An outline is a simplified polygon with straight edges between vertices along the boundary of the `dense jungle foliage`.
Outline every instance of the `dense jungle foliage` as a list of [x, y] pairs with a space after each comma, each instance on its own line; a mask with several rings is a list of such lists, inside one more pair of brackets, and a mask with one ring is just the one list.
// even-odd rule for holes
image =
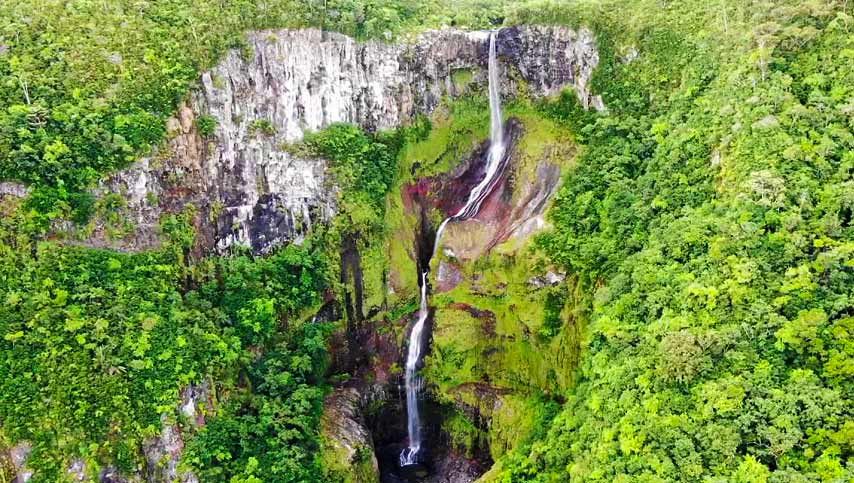
[[[247, 49], [242, 34], [247, 29], [316, 26], [366, 39], [393, 39], [439, 25], [480, 28], [499, 23], [553, 23], [593, 28], [601, 55], [592, 90], [603, 95], [607, 113], [584, 111], [570, 92], [535, 105], [535, 115], [560, 125], [578, 141], [582, 150], [550, 210], [553, 229], [538, 239], [539, 249], [578, 280], [585, 326], [575, 385], [563, 394], [541, 399], [534, 436], [500, 459], [491, 477], [501, 481], [571, 481], [842, 482], [854, 480], [854, 301], [854, 16], [845, 0], [535, 0], [531, 1], [293, 0], [0, 0], [0, 181], [26, 182], [31, 192], [23, 201], [4, 199], [0, 215], [0, 443], [30, 442], [33, 482], [62, 481], [73, 458], [81, 459], [92, 478], [103, 468], [141, 472], [143, 443], [174, 423], [189, 434], [183, 462], [205, 481], [323, 481], [317, 433], [328, 361], [325, 344], [332, 326], [307, 322], [328, 291], [340, 291], [337, 256], [342, 240], [355, 237], [367, 252], [383, 237], [387, 196], [398, 173], [398, 153], [431, 131], [428, 120], [391, 133], [368, 133], [342, 124], [308, 137], [297, 149], [332, 160], [333, 175], [340, 185], [341, 214], [327, 231], [263, 258], [240, 253], [200, 259], [189, 256], [194, 236], [187, 214], [161, 220], [166, 245], [158, 251], [132, 254], [70, 246], [47, 234], [62, 219], [85, 220], [96, 204], [88, 191], [99, 178], [159, 146], [167, 135], [164, 123], [206, 70], [229, 48]], [[183, 389], [205, 386], [218, 409], [199, 430], [180, 410]], [[197, 125], [203, 134], [216, 126], [202, 116]], [[554, 315], [547, 327], [549, 338], [561, 330]], [[473, 430], [467, 421], [454, 420], [463, 435]]]
[[[166, 119], [194, 83], [200, 69], [213, 63], [224, 48], [241, 46], [243, 29], [270, 26], [327, 25], [332, 17], [316, 4], [284, 2], [275, 7], [247, 2], [36, 2], [28, 4], [3, 3], [0, 12], [4, 20], [0, 65], [4, 85], [0, 129], [3, 179], [25, 181], [33, 192], [22, 204], [9, 200], [4, 206], [0, 244], [2, 274], [0, 327], [3, 356], [0, 413], [4, 442], [27, 441], [33, 448], [26, 465], [35, 472], [33, 481], [58, 481], [65, 477], [70, 458], [79, 458], [93, 479], [101, 468], [113, 467], [124, 473], [143, 471], [142, 446], [166, 426], [175, 424], [191, 435], [183, 462], [205, 481], [319, 481], [318, 423], [325, 386], [327, 325], [302, 322], [308, 311], [318, 309], [323, 292], [334, 284], [335, 252], [325, 248], [358, 231], [377, 229], [395, 168], [396, 151], [417, 128], [382, 134], [375, 140], [352, 126], [333, 128], [309, 139], [301, 150], [334, 159], [345, 210], [336, 226], [299, 246], [289, 246], [264, 259], [242, 254], [198, 260], [187, 256], [195, 240], [189, 214], [162, 220], [161, 230], [170, 243], [156, 252], [129, 254], [67, 246], [44, 240], [49, 221], [68, 217], [84, 219], [93, 204], [85, 189], [107, 171], [124, 165], [164, 139]], [[405, 24], [397, 17], [420, 7], [397, 3], [365, 18], [366, 5], [343, 4], [338, 11], [359, 10], [335, 23], [334, 28], [362, 37], [400, 31]], [[223, 404], [200, 431], [179, 409], [180, 391], [189, 385], [208, 388], [210, 399], [201, 406]], [[340, 8], [326, 1], [324, 9]]]
[[[607, 2], [565, 10], [556, 2], [542, 2], [512, 21], [546, 20], [595, 24], [605, 57], [593, 87], [603, 94], [609, 113], [586, 116], [571, 96], [543, 105], [542, 112], [577, 132], [586, 149], [559, 194], [551, 213], [555, 229], [539, 242], [554, 259], [579, 276], [592, 295], [578, 383], [546, 436], [506, 462], [502, 481], [719, 481], [749, 482], [850, 481], [854, 475], [851, 458], [854, 447], [854, 312], [854, 229], [851, 216], [854, 209], [854, 19], [846, 2], [674, 2]], [[626, 56], [632, 47], [640, 54], [629, 63]]]
[[[256, 259], [241, 254], [189, 264], [183, 254], [193, 235], [181, 217], [164, 220], [164, 231], [172, 235], [170, 244], [161, 251], [136, 254], [68, 247], [31, 238], [22, 227], [23, 214], [6, 212], [0, 227], [0, 271], [3, 280], [0, 325], [3, 331], [0, 400], [0, 417], [5, 441], [27, 441], [33, 446], [28, 466], [36, 471], [33, 481], [59, 481], [66, 472], [70, 454], [82, 459], [91, 471], [111, 464], [121, 471], [137, 471], [142, 440], [157, 435], [163, 424], [187, 425], [178, 409], [179, 391], [188, 384], [208, 385], [211, 399], [225, 398], [230, 402], [223, 415], [207, 426], [192, 448], [190, 462], [208, 471], [209, 459], [228, 458], [227, 465], [249, 467], [249, 457], [237, 450], [230, 456], [228, 444], [243, 443], [251, 454], [277, 459], [285, 467], [273, 466], [284, 479], [297, 480], [311, 464], [322, 392], [318, 384], [325, 364], [324, 325], [302, 325], [298, 316], [304, 309], [316, 306], [326, 282], [323, 255], [309, 244], [289, 247], [268, 258]], [[276, 431], [266, 419], [261, 432], [259, 418], [287, 414], [289, 431]], [[246, 370], [254, 390], [233, 381]], [[227, 440], [228, 430], [241, 430], [237, 439]], [[257, 353], [262, 347], [270, 347], [259, 360]]]
[[[172, 423], [192, 433], [192, 425], [177, 409], [182, 388], [209, 384], [212, 401], [226, 404], [189, 444], [185, 463], [207, 481], [252, 481], [260, 467], [266, 481], [311, 481], [320, 478], [316, 457], [327, 326], [302, 323], [307, 311], [318, 308], [324, 290], [333, 284], [335, 256], [325, 245], [362, 228], [359, 221], [377, 226], [396, 153], [407, 134], [402, 129], [375, 142], [350, 126], [313, 139], [310, 152], [341, 160], [336, 174], [355, 219], [343, 216], [340, 226], [298, 247], [292, 245], [264, 259], [242, 254], [200, 260], [188, 258], [194, 235], [186, 216], [163, 219], [161, 229], [169, 244], [157, 252], [130, 254], [74, 247], [44, 240], [52, 222], [68, 218], [83, 222], [98, 205], [87, 191], [102, 175], [127, 164], [164, 141], [166, 120], [195, 83], [201, 70], [211, 66], [227, 48], [246, 49], [242, 33], [249, 29], [314, 26], [346, 32], [359, 38], [392, 37], [406, 33], [417, 24], [446, 22], [444, 14], [425, 20], [423, 13], [440, 11], [438, 2], [354, 2], [86, 1], [33, 0], [0, 4], [0, 179], [26, 182], [31, 194], [21, 203], [9, 198], [4, 202], [0, 236], [0, 282], [2, 348], [0, 414], [3, 445], [25, 440], [33, 447], [26, 466], [35, 471], [33, 481], [63, 480], [71, 458], [79, 458], [93, 479], [101, 468], [115, 467], [121, 472], [141, 472], [143, 443]], [[479, 8], [454, 14], [461, 24], [482, 22]], [[199, 131], [210, 131], [212, 118], [200, 117]]]

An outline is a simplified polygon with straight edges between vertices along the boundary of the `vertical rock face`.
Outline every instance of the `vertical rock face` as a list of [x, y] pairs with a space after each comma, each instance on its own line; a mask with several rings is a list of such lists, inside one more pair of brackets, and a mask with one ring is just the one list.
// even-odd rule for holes
[[326, 397], [324, 404], [325, 409], [321, 422], [321, 431], [323, 442], [322, 454], [325, 463], [324, 468], [331, 480], [352, 483], [371, 483], [379, 480], [379, 470], [371, 434], [366, 425], [363, 411], [364, 399], [357, 389], [350, 387], [336, 389]]
[[[202, 235], [201, 248], [225, 249], [233, 245], [246, 245], [261, 254], [284, 242], [299, 241], [313, 224], [328, 219], [335, 211], [335, 193], [327, 178], [325, 160], [304, 158], [291, 153], [286, 145], [300, 140], [305, 134], [338, 122], [354, 123], [371, 130], [397, 127], [421, 113], [431, 113], [445, 96], [459, 96], [468, 86], [485, 84], [489, 32], [435, 31], [424, 33], [413, 43], [394, 45], [377, 42], [359, 42], [340, 34], [308, 29], [257, 32], [249, 35], [250, 57], [232, 50], [219, 65], [202, 76], [201, 88], [194, 94], [189, 106], [184, 106], [169, 126], [174, 136], [167, 149], [158, 157], [143, 160], [105, 182], [101, 191], [126, 193], [129, 214], [138, 226], [131, 238], [117, 242], [95, 235], [90, 243], [136, 249], [157, 245], [157, 223], [161, 213], [179, 211], [191, 203], [197, 208], [196, 227]], [[589, 92], [588, 83], [599, 57], [590, 31], [554, 27], [514, 27], [502, 29], [496, 44], [504, 66], [502, 80], [504, 94], [516, 92], [523, 82], [531, 95], [548, 95], [572, 86], [585, 106], [601, 107], [601, 100]], [[216, 120], [216, 127], [203, 138], [196, 126], [200, 114]], [[454, 81], [459, 76], [471, 80], [464, 84]]]
[[558, 93], [569, 85], [575, 90], [582, 105], [586, 108], [593, 108], [602, 111], [605, 107], [601, 97], [592, 94], [589, 88], [592, 73], [600, 60], [592, 32], [585, 29], [578, 31], [563, 28], [534, 26], [522, 26], [514, 28], [502, 29], [498, 35], [497, 43], [498, 55], [504, 57], [506, 62], [517, 67], [522, 77], [534, 90], [536, 95], [549, 95]]
[[[147, 464], [146, 473], [148, 481], [163, 482], [198, 483], [198, 478], [192, 473], [180, 467], [180, 459], [183, 452], [185, 441], [180, 424], [167, 418], [165, 414], [161, 416], [162, 429], [159, 435], [144, 441], [143, 450]], [[198, 384], [192, 384], [184, 388], [181, 392], [180, 412], [186, 419], [184, 423], [197, 430], [206, 424], [203, 408], [212, 409], [214, 405], [210, 385], [206, 380]]]

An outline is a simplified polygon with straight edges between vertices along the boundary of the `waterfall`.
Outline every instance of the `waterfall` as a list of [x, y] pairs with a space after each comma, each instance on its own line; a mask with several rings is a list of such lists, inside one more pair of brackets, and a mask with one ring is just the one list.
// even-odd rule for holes
[[[438, 249], [443, 231], [448, 223], [453, 220], [464, 220], [474, 216], [478, 213], [483, 201], [491, 192], [500, 177], [500, 169], [505, 153], [506, 148], [503, 137], [503, 126], [501, 110], [498, 68], [496, 56], [496, 32], [491, 32], [489, 39], [488, 78], [488, 88], [490, 112], [490, 142], [484, 178], [472, 189], [465, 204], [458, 212], [444, 220], [437, 229], [431, 260]], [[421, 448], [420, 417], [418, 405], [418, 397], [422, 384], [421, 378], [416, 371], [422, 350], [422, 333], [429, 314], [427, 287], [427, 278], [429, 267], [424, 267], [421, 277], [421, 297], [417, 323], [413, 326], [409, 339], [405, 373], [407, 412], [407, 424], [409, 440], [409, 446], [400, 453], [400, 466], [418, 464], [418, 454]]]
[[410, 336], [405, 371], [405, 376], [407, 408], [407, 426], [409, 438], [409, 446], [401, 453], [400, 460], [401, 466], [415, 464], [417, 460], [417, 455], [420, 449], [421, 440], [420, 429], [420, 416], [418, 406], [418, 395], [421, 385], [421, 377], [417, 372], [417, 364], [419, 360], [422, 348], [422, 334], [425, 323], [429, 315], [429, 310], [427, 300], [427, 269], [422, 273], [421, 282], [421, 299], [417, 323], [413, 326]]

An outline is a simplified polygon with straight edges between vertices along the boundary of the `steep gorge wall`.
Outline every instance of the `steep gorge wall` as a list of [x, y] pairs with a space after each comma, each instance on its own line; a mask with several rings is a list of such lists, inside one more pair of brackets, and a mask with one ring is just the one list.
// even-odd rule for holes
[[[418, 114], [430, 114], [446, 96], [461, 96], [469, 86], [485, 84], [488, 33], [447, 30], [427, 32], [410, 43], [359, 42], [340, 34], [310, 29], [256, 32], [248, 35], [251, 56], [232, 50], [219, 65], [202, 76], [201, 87], [168, 125], [173, 137], [165, 149], [104, 181], [99, 193], [122, 193], [127, 201], [122, 216], [134, 226], [118, 236], [97, 222], [86, 235], [90, 245], [136, 250], [154, 247], [160, 242], [157, 227], [162, 214], [178, 212], [191, 204], [197, 209], [195, 218], [200, 250], [223, 249], [243, 244], [262, 254], [283, 243], [300, 240], [314, 224], [328, 220], [335, 212], [335, 190], [326, 171], [327, 163], [320, 159], [309, 159], [293, 154], [287, 145], [300, 140], [305, 134], [338, 122], [354, 123], [371, 130], [394, 128], [410, 121]], [[559, 27], [524, 27], [503, 28], [498, 35], [498, 55], [503, 59], [502, 92], [513, 93], [523, 90], [534, 96], [552, 95], [569, 86], [574, 89], [584, 105], [602, 109], [601, 99], [589, 92], [589, 80], [599, 60], [592, 33]], [[217, 122], [211, 134], [203, 137], [198, 128], [200, 117]], [[462, 72], [472, 79], [464, 84], [455, 80]]]
[[[441, 430], [457, 454], [478, 454], [495, 461], [512, 449], [528, 440], [548, 418], [555, 401], [572, 385], [583, 316], [576, 307], [573, 280], [555, 269], [532, 245], [530, 236], [547, 226], [545, 215], [561, 177], [573, 167], [576, 151], [570, 134], [527, 104], [508, 104], [505, 109], [509, 118], [505, 126], [509, 160], [505, 172], [474, 218], [448, 224], [433, 260], [430, 281], [433, 312], [431, 347], [423, 368], [431, 400], [441, 404], [446, 414]], [[487, 143], [483, 143], [451, 170], [438, 175], [415, 179], [402, 187], [400, 212], [390, 216], [404, 221], [391, 226], [390, 252], [407, 254], [394, 256], [389, 268], [390, 299], [404, 301], [415, 297], [417, 274], [415, 266], [419, 242], [432, 252], [434, 241], [430, 234], [437, 222], [458, 209], [460, 193], [467, 193], [482, 166]], [[420, 153], [438, 153], [440, 159], [450, 150], [441, 127], [413, 151]], [[441, 160], [424, 157], [424, 165], [441, 164]]]
[[[158, 224], [164, 214], [179, 212], [193, 205], [199, 253], [225, 250], [236, 245], [247, 245], [256, 253], [266, 253], [283, 243], [298, 242], [317, 224], [329, 221], [336, 211], [337, 191], [327, 171], [327, 161], [302, 157], [290, 147], [307, 133], [337, 122], [354, 123], [372, 131], [404, 125], [418, 115], [433, 113], [447, 98], [460, 96], [486, 85], [487, 32], [438, 31], [425, 33], [412, 43], [392, 45], [375, 42], [359, 43], [343, 35], [315, 30], [255, 32], [248, 37], [252, 55], [231, 51], [219, 65], [202, 76], [201, 86], [168, 124], [173, 139], [156, 154], [105, 180], [99, 190], [100, 195], [121, 194], [126, 201], [122, 214], [134, 226], [119, 237], [97, 222], [85, 242], [90, 245], [136, 250], [154, 247], [160, 243]], [[603, 109], [600, 99], [589, 92], [589, 80], [599, 60], [591, 32], [556, 27], [514, 27], [500, 30], [497, 46], [502, 65], [501, 90], [507, 98], [522, 93], [536, 97], [552, 95], [568, 87], [574, 89], [585, 107]], [[543, 211], [558, 182], [562, 162], [573, 153], [562, 152], [563, 141], [551, 140], [531, 149], [523, 135], [523, 149], [513, 173], [485, 206], [489, 214], [449, 229], [448, 247], [470, 261], [517, 233], [526, 234], [541, 227]], [[361, 448], [373, 447], [360, 421], [363, 398], [348, 398], [350, 410], [326, 413], [325, 426], [333, 437], [328, 451], [340, 457], [344, 465], [368, 463]], [[441, 385], [441, 396], [466, 407], [470, 397], [484, 391], [495, 408], [523, 408], [500, 385], [478, 384], [484, 374], [473, 374], [469, 379], [453, 373], [454, 383]], [[506, 368], [526, 341], [515, 338], [528, 328], [514, 328], [509, 336], [501, 322], [495, 347], [481, 347], [465, 356], [481, 365], [492, 355], [513, 352], [500, 367]], [[457, 293], [471, 292], [478, 283], [473, 272], [446, 256], [442, 265], [462, 272], [462, 285]], [[460, 308], [443, 304], [439, 311], [444, 336], [461, 328], [445, 316]], [[469, 249], [463, 233], [485, 229], [478, 238], [487, 241]], [[215, 119], [214, 131], [203, 135], [198, 126]], [[169, 469], [181, 455], [167, 448]], [[485, 406], [473, 408], [479, 415], [492, 416]], [[496, 213], [509, 215], [499, 224], [492, 223]], [[396, 241], [409, 244], [414, 232]], [[478, 340], [497, 335], [486, 330]], [[477, 161], [459, 159], [460, 166]], [[407, 271], [398, 278], [415, 276]], [[512, 377], [526, 377], [525, 370]]]

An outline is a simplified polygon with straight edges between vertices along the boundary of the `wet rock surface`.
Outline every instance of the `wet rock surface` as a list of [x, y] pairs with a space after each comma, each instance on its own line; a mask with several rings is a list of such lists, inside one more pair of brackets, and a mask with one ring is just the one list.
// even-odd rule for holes
[[474, 458], [468, 458], [456, 452], [451, 451], [439, 458], [435, 465], [433, 475], [428, 476], [423, 483], [470, 483], [476, 481], [486, 470], [482, 462]]
[[142, 479], [136, 475], [128, 477], [122, 475], [115, 467], [108, 467], [101, 470], [99, 474], [99, 483], [137, 483], [142, 481]]
[[590, 92], [589, 85], [593, 71], [599, 61], [598, 51], [592, 33], [584, 28], [578, 31], [556, 27], [534, 26], [521, 26], [502, 29], [498, 32], [496, 47], [498, 55], [504, 58], [505, 63], [518, 68], [522, 78], [532, 87], [537, 95], [549, 95], [557, 93], [567, 86], [572, 86], [576, 92], [581, 103], [586, 108], [593, 108], [600, 111], [605, 109], [602, 99]]
[[436, 275], [436, 287], [435, 289], [436, 293], [446, 292], [452, 290], [463, 281], [463, 277], [459, 267], [455, 264], [441, 259]]
[[470, 483], [475, 481], [488, 469], [480, 460], [473, 458], [468, 458], [454, 451], [447, 451], [435, 457], [430, 466], [419, 466], [396, 472], [384, 472], [381, 477], [381, 483]]
[[[471, 191], [482, 181], [486, 174], [487, 159], [490, 145], [490, 140], [485, 140], [464, 160], [451, 171], [431, 178], [418, 180], [408, 191], [418, 190], [418, 203], [428, 203], [430, 208], [438, 209], [446, 217], [456, 214], [465, 204]], [[516, 157], [516, 145], [523, 132], [523, 127], [517, 119], [511, 118], [505, 123], [504, 136], [506, 147], [504, 157], [499, 164], [498, 182], [484, 201], [479, 212], [474, 218], [479, 219], [486, 208], [490, 204], [490, 200], [503, 193], [508, 177], [515, 166], [513, 158]], [[451, 251], [456, 257], [461, 258], [454, 247], [442, 246]], [[457, 224], [465, 220], [456, 220]]]
[[184, 443], [180, 428], [176, 425], [170, 424], [162, 417], [163, 428], [159, 436], [149, 440], [142, 446], [147, 462], [147, 472], [157, 481], [178, 481], [178, 467], [179, 460], [184, 447]]
[[[184, 447], [184, 431], [180, 424], [171, 420], [164, 415], [161, 417], [162, 429], [159, 435], [144, 442], [143, 449], [147, 465], [147, 476], [152, 481], [164, 481], [186, 483], [197, 483], [199, 479], [191, 472], [181, 471], [180, 462]], [[213, 409], [214, 403], [210, 383], [206, 381], [197, 384], [190, 384], [181, 391], [181, 401], [178, 409], [189, 425], [196, 429], [200, 428], [205, 425], [205, 414], [202, 408]]]
[[0, 197], [8, 196], [15, 197], [19, 198], [27, 196], [29, 189], [24, 185], [19, 183], [11, 182], [7, 182], [3, 181], [5, 182], [0, 182]]
[[348, 375], [345, 380], [336, 384], [331, 393], [325, 398], [321, 424], [322, 454], [327, 474], [331, 481], [372, 482], [379, 481], [381, 469], [376, 444], [397, 438], [401, 430], [405, 433], [399, 395], [400, 379], [399, 362], [403, 357], [392, 327], [398, 323], [378, 321], [358, 328], [354, 339], [341, 331], [332, 335], [329, 352], [332, 356], [332, 373]]
[[[358, 42], [341, 34], [309, 29], [254, 32], [247, 37], [253, 54], [247, 57], [231, 50], [219, 65], [202, 76], [201, 87], [168, 123], [172, 139], [161, 151], [104, 181], [97, 194], [120, 193], [126, 200], [125, 215], [134, 227], [125, 237], [114, 237], [106, 227], [96, 223], [86, 245], [134, 250], [156, 247], [161, 241], [158, 226], [163, 213], [177, 213], [193, 205], [199, 251], [226, 250], [235, 245], [249, 246], [254, 253], [265, 253], [284, 243], [300, 241], [315, 224], [327, 221], [335, 212], [335, 191], [328, 178], [326, 161], [293, 154], [286, 145], [301, 140], [305, 133], [339, 122], [355, 123], [371, 130], [398, 127], [419, 114], [433, 112], [444, 96], [462, 95], [469, 86], [454, 80], [459, 72], [470, 74], [472, 85], [485, 85], [489, 32], [468, 32], [450, 29], [424, 33], [413, 43]], [[526, 26], [500, 29], [496, 45], [502, 62], [501, 91], [515, 93], [523, 82], [528, 93], [537, 96], [553, 94], [568, 86], [575, 90], [585, 106], [601, 107], [601, 100], [589, 91], [589, 79], [599, 60], [591, 31], [552, 27]], [[217, 124], [212, 133], [201, 134], [196, 126], [201, 115]]]
[[85, 462], [81, 459], [74, 459], [71, 464], [67, 471], [68, 476], [71, 481], [80, 481], [78, 482], [86, 481], [86, 467]]
[[[575, 156], [572, 146], [563, 146], [545, 150], [542, 159], [537, 160], [532, 174], [523, 172], [518, 145], [526, 129], [516, 118], [510, 118], [505, 124], [506, 153], [498, 183], [484, 201], [478, 214], [470, 219], [453, 221], [447, 225], [442, 242], [443, 249], [453, 254], [453, 258], [460, 263], [476, 259], [503, 243], [513, 239], [519, 246], [532, 235], [546, 227], [545, 213], [549, 202], [557, 190], [561, 175], [560, 164]], [[486, 141], [451, 172], [418, 180], [403, 190], [404, 206], [409, 207], [409, 211], [428, 225], [422, 228], [416, 241], [419, 258], [425, 258], [423, 250], [432, 251], [435, 229], [430, 222], [429, 211], [438, 209], [444, 217], [456, 213], [465, 202], [470, 191], [485, 176], [484, 167], [490, 142]], [[447, 265], [444, 272], [439, 274], [439, 291], [448, 291], [460, 282]]]
[[[401, 468], [399, 464], [399, 454], [407, 445], [406, 410], [403, 396], [401, 364], [405, 347], [399, 346], [416, 315], [412, 313], [399, 320], [377, 321], [364, 327], [358, 338], [360, 349], [373, 356], [355, 368], [346, 365], [350, 358], [340, 356], [346, 343], [344, 334], [333, 335], [331, 352], [335, 357], [332, 370], [335, 374], [351, 370], [352, 377], [338, 384], [325, 400], [322, 422], [323, 457], [330, 477], [346, 473], [348, 482], [377, 481], [387, 483], [451, 483], [475, 481], [492, 464], [488, 455], [469, 458], [450, 449], [448, 437], [443, 433], [442, 424], [448, 409], [428, 397], [422, 403], [424, 444], [419, 465]], [[460, 309], [473, 311], [489, 320], [491, 315], [461, 303]], [[403, 330], [403, 338], [395, 334], [395, 330]]]

